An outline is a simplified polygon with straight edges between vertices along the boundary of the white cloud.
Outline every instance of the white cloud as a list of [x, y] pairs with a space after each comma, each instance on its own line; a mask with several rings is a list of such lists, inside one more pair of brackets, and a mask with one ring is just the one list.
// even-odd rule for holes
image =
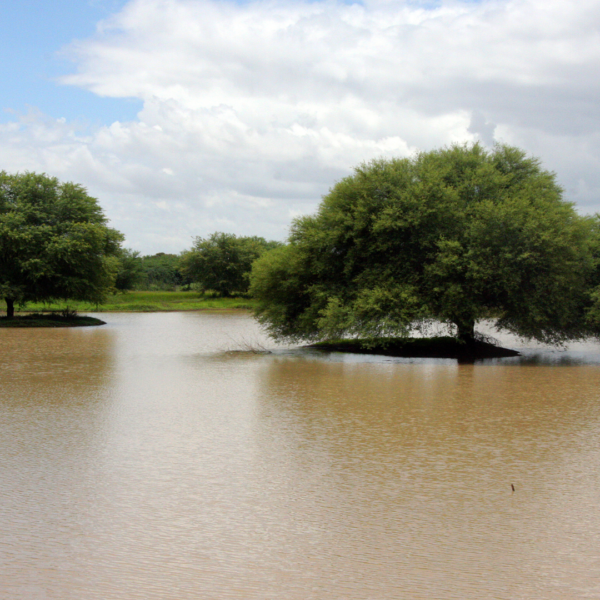
[[600, 84], [595, 76], [600, 67], [600, 5], [594, 0], [521, 0], [478, 2], [441, 2], [435, 7], [396, 0], [350, 5], [334, 2], [263, 1], [240, 5], [216, 0], [131, 0], [123, 10], [99, 25], [96, 37], [75, 43], [66, 51], [76, 63], [76, 71], [62, 81], [103, 96], [141, 99], [144, 105], [135, 122], [113, 124], [93, 131], [77, 130], [77, 125], [30, 113], [19, 122], [0, 126], [0, 159], [7, 170], [36, 169], [84, 183], [100, 199], [114, 225], [126, 233], [129, 244], [146, 252], [179, 250], [189, 246], [191, 236], [223, 230], [283, 239], [292, 215], [314, 210], [323, 192], [358, 163], [377, 156], [408, 155], [416, 149], [428, 149], [451, 142], [480, 139], [488, 145], [496, 140], [514, 143], [536, 155], [557, 172], [569, 196], [586, 211], [600, 210]]

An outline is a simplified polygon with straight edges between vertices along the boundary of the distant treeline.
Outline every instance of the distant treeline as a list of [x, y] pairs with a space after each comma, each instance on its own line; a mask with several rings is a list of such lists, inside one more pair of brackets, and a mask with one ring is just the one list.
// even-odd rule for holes
[[247, 295], [252, 263], [266, 251], [281, 246], [280, 242], [268, 241], [263, 238], [254, 236], [248, 237], [219, 232], [215, 232], [207, 238], [197, 237], [192, 248], [178, 255], [165, 253], [141, 256], [139, 252], [127, 249], [121, 250], [120, 267], [115, 286], [119, 290], [160, 291], [196, 289], [203, 292], [211, 292], [217, 296]]
[[116, 289], [121, 290], [166, 291], [189, 288], [191, 281], [184, 277], [180, 270], [181, 255], [158, 253], [154, 255], [140, 256], [140, 252], [124, 249], [121, 258], [121, 267], [116, 282]]

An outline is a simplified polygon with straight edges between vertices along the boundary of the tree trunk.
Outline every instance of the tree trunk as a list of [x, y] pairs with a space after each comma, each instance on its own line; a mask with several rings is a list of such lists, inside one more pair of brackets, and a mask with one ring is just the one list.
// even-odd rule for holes
[[12, 298], [6, 298], [5, 297], [7, 318], [10, 319], [14, 318], [14, 299]]
[[474, 341], [475, 329], [474, 331], [475, 323], [474, 319], [473, 320], [465, 321], [456, 324], [458, 332], [457, 339], [461, 342], [468, 344], [472, 344]]

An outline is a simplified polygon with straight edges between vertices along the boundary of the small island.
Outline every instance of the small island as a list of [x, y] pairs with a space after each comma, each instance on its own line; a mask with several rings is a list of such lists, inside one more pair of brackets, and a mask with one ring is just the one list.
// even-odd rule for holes
[[483, 341], [475, 339], [468, 343], [461, 342], [457, 338], [448, 336], [420, 338], [382, 338], [375, 343], [371, 340], [352, 339], [332, 340], [315, 343], [307, 347], [320, 350], [412, 358], [433, 358], [456, 359], [460, 362], [472, 362], [479, 359], [492, 358], [500, 358], [520, 356], [518, 351], [502, 347]]
[[38, 328], [42, 327], [46, 328], [51, 327], [76, 327], [97, 326], [106, 324], [104, 321], [90, 316], [80, 316], [72, 313], [68, 314], [47, 313], [45, 314], [34, 313], [32, 314], [16, 315], [11, 318], [5, 316], [0, 318], [0, 328]]

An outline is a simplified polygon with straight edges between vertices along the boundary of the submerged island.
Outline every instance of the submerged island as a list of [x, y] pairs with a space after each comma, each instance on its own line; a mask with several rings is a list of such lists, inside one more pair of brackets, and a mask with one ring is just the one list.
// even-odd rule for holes
[[500, 358], [520, 356], [518, 351], [498, 346], [488, 342], [479, 340], [474, 340], [469, 343], [460, 342], [457, 338], [448, 336], [425, 338], [382, 338], [375, 343], [371, 340], [349, 339], [324, 341], [313, 344], [307, 347], [319, 350], [413, 358], [445, 358], [468, 362], [479, 359], [490, 358]]
[[76, 327], [97, 326], [107, 324], [98, 318], [87, 316], [82, 316], [71, 314], [66, 315], [53, 313], [41, 314], [34, 313], [32, 314], [16, 315], [12, 317], [0, 317], [0, 328], [36, 328], [43, 327], [47, 328], [66, 327]]

